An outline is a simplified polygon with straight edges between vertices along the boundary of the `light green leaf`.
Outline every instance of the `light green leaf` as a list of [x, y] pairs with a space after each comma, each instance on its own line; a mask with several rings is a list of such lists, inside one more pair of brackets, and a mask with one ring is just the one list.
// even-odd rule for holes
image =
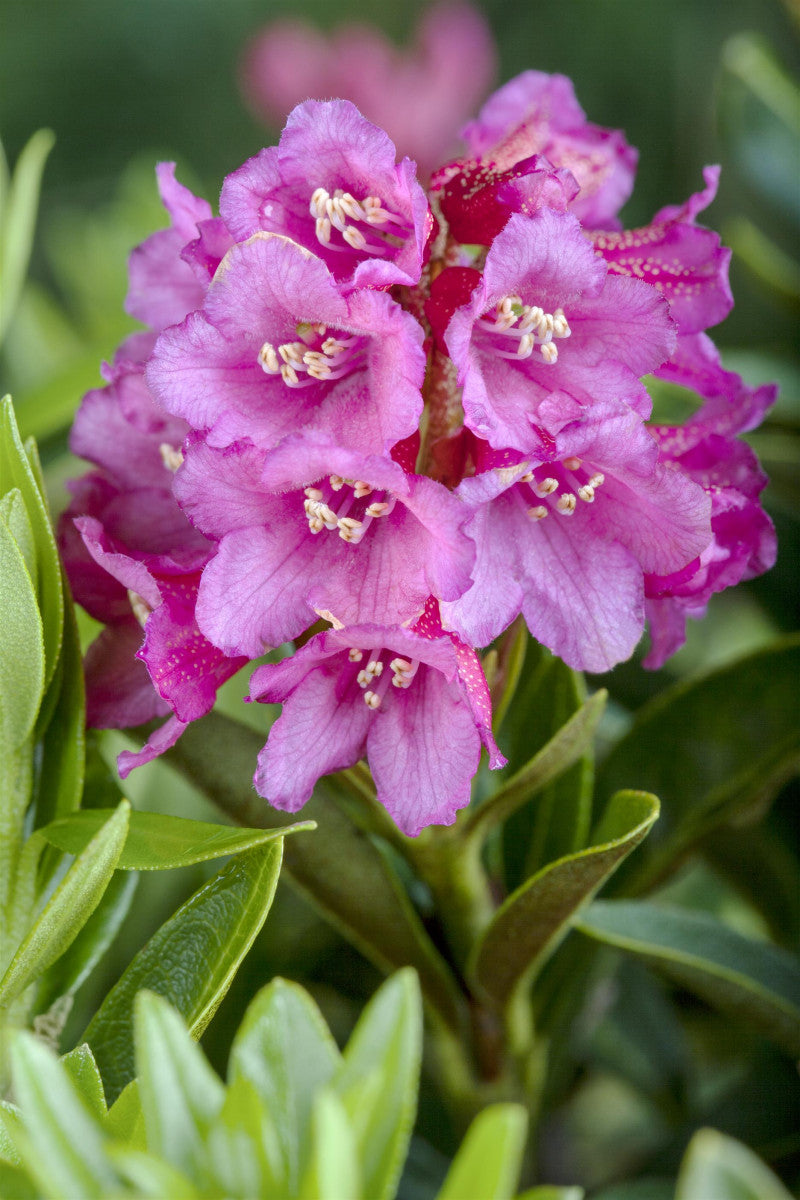
[[329, 1089], [323, 1089], [316, 1095], [312, 1117], [311, 1153], [299, 1194], [301, 1200], [360, 1200], [362, 1194], [360, 1183], [358, 1158], [354, 1133], [343, 1104], [337, 1095]]
[[126, 836], [130, 805], [124, 799], [79, 855], [29, 930], [0, 982], [0, 1004], [8, 1004], [69, 947], [98, 904], [112, 875]]
[[520, 1172], [525, 1145], [528, 1121], [526, 1111], [520, 1104], [496, 1104], [485, 1109], [473, 1120], [436, 1200], [464, 1200], [468, 1197], [479, 1197], [483, 1200], [511, 1200]]
[[[356, 1136], [364, 1194], [371, 1200], [386, 1200], [393, 1195], [406, 1155], [416, 1113], [422, 1045], [422, 1014], [419, 984], [415, 972], [408, 968], [398, 972], [382, 985], [363, 1011], [344, 1052], [344, 1062], [330, 1085], [342, 1100]], [[366, 1105], [361, 1103], [362, 1081], [372, 1072], [380, 1073], [380, 1089]]]
[[[582, 754], [560, 774], [540, 785], [534, 798], [525, 804], [506, 821], [502, 833], [503, 852], [508, 890], [512, 890], [546, 863], [582, 848], [586, 844], [591, 822], [594, 769], [594, 752], [588, 741]], [[544, 768], [556, 757], [546, 752], [547, 745], [581, 709], [587, 698], [584, 678], [532, 639], [526, 632], [527, 646], [521, 679], [500, 730], [500, 743], [510, 762], [501, 775], [504, 781], [521, 771], [534, 754], [544, 753], [538, 767]]]
[[464, 832], [468, 834], [479, 832], [483, 837], [494, 826], [505, 821], [536, 793], [557, 778], [583, 756], [592, 742], [596, 728], [606, 703], [607, 693], [601, 689], [587, 701], [519, 771], [478, 808], [471, 810], [463, 826]]
[[37, 578], [36, 593], [42, 621], [45, 662], [45, 687], [54, 674], [60, 650], [64, 617], [64, 599], [61, 568], [46, 503], [29, 456], [20, 438], [10, 397], [5, 397], [0, 403], [0, 495], [15, 487], [21, 492], [33, 534], [37, 561]]
[[674, 1200], [697, 1200], [701, 1197], [717, 1200], [791, 1200], [790, 1194], [775, 1174], [743, 1143], [707, 1127], [697, 1132], [691, 1140], [681, 1166]]
[[136, 992], [145, 987], [164, 997], [181, 1013], [193, 1037], [199, 1038], [219, 1005], [266, 918], [273, 899], [280, 869], [282, 842], [278, 841], [237, 855], [184, 903], [137, 955], [102, 1004], [85, 1033], [103, 1077], [107, 1099], [112, 1103], [134, 1075], [133, 1038], [133, 1005]]
[[138, 882], [138, 874], [114, 872], [99, 903], [68, 949], [45, 971], [39, 981], [36, 1000], [37, 1011], [44, 1012], [61, 996], [74, 994], [96, 966], [116, 937], [129, 910]]
[[142, 1150], [146, 1149], [146, 1134], [138, 1081], [134, 1078], [125, 1087], [108, 1111], [104, 1124], [105, 1131], [114, 1139], [125, 1142], [129, 1147]]
[[773, 945], [750, 940], [703, 913], [635, 901], [599, 901], [592, 904], [575, 924], [587, 936], [629, 952], [665, 973], [671, 979], [732, 1016], [750, 1023], [757, 1031], [788, 1049], [794, 1055], [800, 1054], [800, 965], [794, 957]]
[[83, 1101], [94, 1115], [102, 1119], [106, 1117], [107, 1111], [101, 1077], [88, 1044], [81, 1044], [60, 1058], [61, 1065], [78, 1091]]
[[20, 154], [10, 183], [0, 190], [0, 344], [3, 339], [16, 307], [25, 278], [33, 242], [41, 179], [46, 160], [56, 139], [50, 130], [41, 129], [32, 136]]
[[0, 1195], [5, 1200], [40, 1200], [40, 1193], [23, 1169], [0, 1162]]
[[246, 1078], [238, 1077], [227, 1089], [223, 1105], [206, 1139], [206, 1149], [211, 1173], [225, 1196], [250, 1197], [268, 1196], [281, 1200], [287, 1195], [278, 1136], [273, 1122], [254, 1086]]
[[[288, 839], [285, 848], [285, 868], [290, 877], [349, 941], [383, 972], [408, 964], [417, 969], [426, 998], [451, 1027], [459, 1027], [461, 1015], [458, 985], [408, 899], [402, 881], [368, 834], [359, 829], [337, 806], [337, 780], [322, 780], [302, 814], [318, 823], [318, 832], [312, 837]], [[291, 818], [265, 804], [252, 789], [252, 767], [263, 744], [263, 735], [217, 713], [213, 713], [189, 727], [167, 757], [200, 791], [239, 825], [252, 828], [284, 828]]]
[[45, 685], [45, 668], [43, 630], [34, 588], [21, 552], [5, 523], [0, 519], [0, 607], [3, 617], [0, 627], [0, 699], [4, 714], [4, 735], [9, 751], [21, 746], [32, 733]]
[[166, 1001], [152, 992], [140, 991], [135, 1000], [134, 1013], [137, 1077], [147, 1136], [148, 1150], [153, 1151], [200, 1186], [207, 1175], [204, 1136], [224, 1101], [224, 1087], [191, 1037], [179, 1015]]
[[[144, 1151], [111, 1145], [109, 1149], [109, 1158], [119, 1172], [136, 1190], [135, 1194], [139, 1197], [147, 1197], [153, 1200], [195, 1200], [201, 1195], [186, 1177], [162, 1158]], [[120, 1188], [118, 1190], [121, 1196], [130, 1195]]]
[[0, 1100], [0, 1160], [15, 1165], [19, 1164], [20, 1158], [16, 1147], [18, 1135], [24, 1128], [18, 1107], [7, 1101]]
[[31, 1035], [17, 1034], [11, 1048], [15, 1092], [25, 1117], [25, 1138], [18, 1147], [24, 1165], [47, 1197], [81, 1196], [81, 1200], [102, 1200], [116, 1189], [116, 1175], [107, 1158], [102, 1130], [83, 1103], [75, 1087], [52, 1053]]
[[[117, 865], [120, 870], [150, 870], [171, 869], [234, 854], [272, 842], [288, 834], [313, 830], [316, 825], [309, 821], [272, 829], [243, 829], [181, 818], [157, 813], [133, 810], [131, 814], [127, 838]], [[77, 853], [89, 840], [108, 817], [108, 809], [83, 809], [48, 825], [38, 832], [51, 844], [70, 853]]]
[[583, 1188], [576, 1186], [541, 1185], [525, 1191], [517, 1196], [515, 1200], [583, 1200], [585, 1194]]
[[518, 985], [538, 972], [568, 931], [570, 923], [581, 907], [589, 901], [622, 861], [646, 836], [659, 815], [658, 799], [646, 793], [627, 791], [614, 796], [592, 838], [592, 845], [579, 853], [567, 856], [545, 867], [507, 898], [474, 948], [469, 970], [479, 988], [499, 1006], [506, 1005]]
[[314, 1097], [318, 1090], [330, 1081], [341, 1062], [341, 1056], [318, 1008], [305, 990], [297, 984], [277, 978], [259, 992], [248, 1008], [231, 1048], [229, 1067], [231, 1081], [247, 1080], [254, 1086], [273, 1122], [280, 1152], [281, 1176], [289, 1192], [296, 1191], [300, 1178], [301, 1165], [308, 1150], [309, 1125]]
[[658, 793], [663, 803], [663, 818], [645, 850], [617, 882], [640, 892], [694, 843], [734, 817], [762, 804], [800, 763], [800, 725], [796, 718], [797, 679], [800, 675], [800, 635], [786, 639], [697, 680], [682, 681], [641, 709], [629, 733], [617, 744], [598, 774], [598, 793], [606, 795], [621, 788], [637, 786]]
[[21, 554], [32, 583], [34, 592], [36, 592], [38, 573], [33, 530], [26, 509], [23, 497], [20, 489], [15, 487], [0, 496], [0, 520], [5, 523]]

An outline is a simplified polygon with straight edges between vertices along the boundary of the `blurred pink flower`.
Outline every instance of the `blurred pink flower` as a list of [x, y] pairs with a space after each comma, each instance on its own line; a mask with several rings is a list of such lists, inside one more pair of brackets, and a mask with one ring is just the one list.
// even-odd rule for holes
[[483, 17], [468, 4], [444, 2], [433, 5], [420, 19], [411, 48], [399, 50], [372, 27], [359, 24], [344, 25], [328, 38], [306, 22], [290, 19], [272, 21], [252, 40], [243, 57], [240, 75], [242, 93], [255, 115], [268, 123], [281, 125], [294, 105], [310, 97], [342, 97], [352, 100], [366, 117], [386, 130], [396, 145], [400, 156], [408, 155], [417, 162], [420, 176], [427, 176], [451, 151], [461, 125], [488, 91], [495, 73], [496, 54], [491, 33]]

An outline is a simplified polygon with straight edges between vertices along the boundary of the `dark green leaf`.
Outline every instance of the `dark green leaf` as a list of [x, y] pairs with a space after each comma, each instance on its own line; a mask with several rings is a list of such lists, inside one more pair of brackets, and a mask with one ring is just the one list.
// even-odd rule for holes
[[69, 947], [98, 904], [112, 876], [126, 836], [130, 806], [124, 799], [105, 821], [75, 860], [63, 879], [33, 923], [0, 982], [0, 1003], [7, 1004], [48, 967]]
[[715, 1200], [791, 1200], [790, 1194], [778, 1178], [747, 1146], [712, 1129], [705, 1128], [696, 1133], [689, 1144], [678, 1178], [675, 1200], [697, 1200], [701, 1197], [711, 1197]]
[[191, 1037], [180, 1017], [170, 1005], [152, 992], [140, 991], [135, 1000], [134, 1019], [137, 1076], [149, 1149], [199, 1185], [204, 1183], [207, 1172], [204, 1144], [205, 1134], [224, 1101], [224, 1087]]
[[116, 1176], [107, 1159], [102, 1130], [83, 1103], [67, 1074], [50, 1051], [29, 1034], [18, 1034], [11, 1048], [15, 1092], [25, 1117], [25, 1139], [18, 1147], [25, 1166], [47, 1197], [75, 1196], [85, 1200], [102, 1200], [116, 1189]]
[[649, 845], [630, 872], [639, 891], [694, 842], [728, 820], [764, 803], [800, 762], [800, 727], [796, 715], [797, 680], [800, 676], [800, 637], [795, 635], [697, 680], [687, 680], [664, 692], [640, 711], [630, 732], [617, 744], [598, 774], [598, 792], [604, 795], [632, 785], [656, 792], [663, 802], [663, 819]]
[[273, 1123], [280, 1153], [280, 1175], [290, 1194], [298, 1188], [301, 1165], [308, 1150], [309, 1125], [314, 1097], [320, 1088], [329, 1083], [341, 1062], [341, 1056], [318, 1008], [307, 992], [297, 984], [276, 978], [262, 990], [250, 1004], [231, 1048], [229, 1071], [232, 1084], [245, 1079], [255, 1088]]
[[[290, 839], [285, 846], [285, 867], [291, 878], [348, 940], [383, 971], [410, 964], [418, 971], [426, 999], [452, 1027], [461, 1021], [458, 989], [450, 970], [434, 946], [397, 875], [368, 834], [357, 828], [338, 808], [335, 799], [338, 785], [335, 780], [322, 780], [302, 814], [317, 822], [319, 829], [313, 837]], [[169, 756], [169, 760], [236, 823], [247, 827], [283, 829], [291, 817], [274, 809], [253, 792], [251, 773], [263, 740], [256, 732], [215, 712], [188, 728]]]
[[576, 923], [576, 928], [588, 936], [636, 955], [714, 1006], [753, 1025], [759, 1032], [786, 1047], [794, 1055], [800, 1054], [800, 965], [794, 957], [772, 945], [750, 940], [703, 913], [633, 901], [598, 901], [591, 905]]
[[[370, 1200], [386, 1200], [393, 1195], [407, 1152], [416, 1112], [422, 1044], [422, 1013], [418, 979], [414, 971], [407, 969], [398, 972], [383, 984], [364, 1010], [344, 1051], [344, 1061], [331, 1086], [342, 1099], [356, 1137], [364, 1192]], [[368, 1098], [363, 1092], [364, 1081], [372, 1073], [378, 1076]]]
[[58, 664], [44, 705], [48, 707], [49, 693], [54, 693], [52, 711], [41, 738], [40, 767], [35, 783], [36, 825], [42, 825], [77, 808], [80, 803], [85, 771], [85, 703], [83, 666], [74, 611], [70, 602], [65, 614], [62, 646]]
[[83, 1038], [92, 1048], [104, 1081], [107, 1098], [111, 1104], [134, 1075], [133, 1040], [133, 1004], [136, 993], [146, 987], [167, 999], [183, 1017], [192, 1035], [199, 1037], [214, 1014], [241, 963], [262, 926], [272, 902], [280, 868], [281, 841], [238, 854], [206, 883], [164, 924], [136, 956], [92, 1020]]
[[527, 1113], [520, 1104], [496, 1104], [485, 1109], [474, 1119], [456, 1156], [436, 1200], [462, 1200], [466, 1197], [479, 1197], [483, 1200], [511, 1200], [521, 1168], [528, 1123]]
[[658, 799], [646, 793], [629, 791], [619, 793], [612, 798], [589, 848], [548, 865], [509, 896], [497, 912], [472, 954], [471, 974], [486, 995], [499, 1005], [507, 1003], [517, 985], [537, 972], [566, 934], [575, 914], [588, 902], [621, 862], [645, 837], [658, 817]]
[[[241, 829], [155, 813], [132, 810], [127, 838], [117, 865], [120, 870], [155, 870], [175, 868], [234, 854], [274, 841], [288, 834], [313, 830], [313, 822], [298, 823], [275, 829]], [[77, 853], [88, 841], [109, 816], [109, 809], [84, 809], [52, 823], [41, 830], [41, 835], [54, 846], [69, 853]]]
[[[508, 887], [512, 889], [548, 862], [585, 846], [591, 822], [594, 757], [592, 746], [587, 744], [582, 754], [559, 775], [539, 788], [536, 797], [512, 815], [503, 828], [503, 849]], [[587, 701], [583, 677], [529, 637], [522, 675], [510, 707], [500, 728], [499, 741], [510, 762], [503, 772], [503, 779], [509, 779], [550, 742]]]

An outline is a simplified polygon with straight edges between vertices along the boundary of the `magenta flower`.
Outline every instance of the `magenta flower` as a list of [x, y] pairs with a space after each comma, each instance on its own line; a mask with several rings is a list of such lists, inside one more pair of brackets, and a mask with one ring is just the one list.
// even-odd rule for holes
[[[491, 247], [482, 273], [468, 303], [456, 310], [443, 336], [462, 383], [465, 421], [469, 428], [497, 448], [514, 447], [526, 453], [536, 446], [537, 411], [543, 400], [555, 392], [565, 392], [587, 406], [599, 400], [623, 400], [643, 416], [649, 415], [650, 401], [638, 378], [667, 360], [674, 345], [674, 335], [666, 304], [656, 291], [637, 281], [610, 276], [589, 245], [575, 217], [543, 208], [532, 217], [513, 216]], [[432, 289], [434, 297], [448, 285], [445, 271]]]
[[421, 15], [412, 46], [405, 52], [391, 45], [377, 30], [365, 25], [347, 24], [327, 39], [306, 23], [292, 19], [272, 21], [249, 45], [242, 64], [241, 83], [243, 94], [257, 116], [280, 127], [290, 109], [309, 96], [342, 96], [354, 102], [367, 118], [386, 130], [401, 152], [415, 160], [422, 176], [428, 176], [451, 149], [460, 126], [487, 91], [495, 71], [496, 54], [490, 31], [480, 13], [469, 5], [444, 1], [434, 4]]
[[552, 448], [548, 457], [514, 462], [520, 454], [488, 453], [482, 472], [463, 481], [458, 490], [476, 514], [467, 529], [478, 549], [472, 589], [454, 603], [441, 605], [444, 623], [472, 645], [488, 645], [521, 611], [533, 636], [576, 669], [600, 672], [631, 656], [644, 627], [644, 574], [680, 571], [704, 551], [710, 542], [709, 501], [702, 488], [659, 461], [658, 446], [635, 413], [622, 404], [598, 403], [585, 413], [571, 400], [555, 397], [540, 408], [543, 431]]
[[184, 418], [194, 429], [204, 431], [211, 445], [224, 446], [244, 437], [267, 449], [298, 428], [327, 432], [341, 442], [379, 453], [416, 431], [422, 404], [420, 389], [425, 366], [420, 325], [384, 293], [367, 289], [343, 296], [323, 261], [284, 236], [261, 233], [232, 248], [223, 260], [207, 292], [202, 308], [160, 335], [146, 373], [156, 397], [168, 411]]
[[425, 193], [416, 180], [415, 164], [407, 158], [396, 164], [396, 149], [384, 131], [368, 122], [349, 101], [306, 102], [293, 110], [277, 147], [267, 147], [226, 179], [220, 201], [222, 218], [239, 242], [260, 231], [282, 234], [321, 257], [336, 280], [354, 287], [416, 284], [420, 276], [426, 246], [434, 225]]
[[492, 736], [489, 694], [478, 659], [472, 650], [441, 630], [435, 606], [430, 604], [423, 619], [411, 629], [361, 625], [319, 633], [289, 659], [256, 669], [251, 682], [251, 699], [284, 704], [259, 759], [255, 780], [257, 790], [278, 808], [295, 813], [310, 797], [315, 783], [322, 775], [351, 766], [366, 754], [381, 802], [404, 833], [413, 837], [429, 824], [452, 824], [457, 811], [469, 803], [471, 779], [477, 768], [483, 741], [493, 770], [505, 764]]
[[204, 571], [197, 607], [199, 625], [210, 639], [228, 653], [243, 653], [255, 658], [268, 647], [298, 636], [320, 615], [339, 624], [407, 624], [420, 616], [430, 595], [454, 600], [468, 588], [475, 547], [461, 530], [470, 513], [458, 498], [432, 479], [406, 473], [395, 461], [343, 449], [330, 439], [295, 434], [265, 457], [251, 445], [237, 444], [220, 452], [198, 441], [191, 445], [176, 481], [176, 493], [189, 517], [206, 533], [220, 542], [217, 554]]

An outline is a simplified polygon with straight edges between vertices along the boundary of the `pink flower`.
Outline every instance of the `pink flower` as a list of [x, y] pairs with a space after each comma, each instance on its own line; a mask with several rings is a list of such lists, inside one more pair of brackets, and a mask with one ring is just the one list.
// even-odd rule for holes
[[284, 235], [321, 257], [336, 280], [354, 287], [418, 283], [433, 222], [425, 193], [416, 180], [415, 165], [407, 158], [396, 164], [396, 149], [384, 131], [368, 121], [348, 101], [306, 102], [292, 112], [277, 147], [267, 147], [226, 179], [220, 199], [221, 216], [239, 242], [261, 230]]
[[709, 502], [701, 487], [659, 461], [658, 447], [634, 412], [623, 404], [598, 403], [585, 412], [567, 398], [554, 398], [542, 405], [539, 416], [550, 453], [527, 459], [518, 454], [487, 452], [480, 473], [463, 481], [458, 490], [476, 513], [467, 530], [478, 548], [472, 588], [455, 602], [441, 605], [444, 623], [472, 645], [487, 645], [522, 611], [532, 635], [575, 668], [601, 672], [630, 656], [644, 629], [644, 573], [680, 571], [701, 554], [710, 541]]
[[330, 439], [309, 434], [290, 436], [265, 457], [252, 445], [238, 444], [221, 451], [195, 441], [176, 481], [176, 494], [193, 522], [219, 542], [218, 553], [203, 573], [197, 609], [199, 624], [208, 637], [226, 652], [259, 656], [264, 648], [298, 636], [320, 615], [338, 624], [407, 624], [420, 616], [430, 595], [453, 600], [469, 587], [475, 548], [461, 530], [470, 513], [457, 497], [431, 479], [406, 473], [392, 460], [344, 449]]
[[162, 406], [204, 432], [211, 445], [224, 446], [244, 437], [267, 449], [298, 428], [327, 432], [341, 442], [380, 453], [416, 430], [422, 406], [420, 391], [425, 366], [420, 325], [384, 293], [367, 289], [344, 296], [324, 262], [305, 248], [281, 235], [258, 233], [228, 251], [208, 288], [203, 307], [161, 334], [147, 368], [147, 379]]
[[[526, 453], [536, 447], [536, 415], [541, 402], [554, 392], [564, 392], [587, 405], [603, 399], [622, 399], [646, 418], [651, 401], [638, 378], [667, 360], [675, 342], [666, 304], [656, 291], [637, 281], [612, 277], [592, 250], [574, 216], [542, 208], [531, 217], [514, 215], [495, 239], [468, 303], [456, 310], [443, 335], [462, 384], [465, 421], [469, 428], [497, 448], [514, 447]], [[447, 270], [435, 281], [434, 297], [447, 286]], [[439, 320], [445, 320], [447, 306], [443, 306]]]
[[433, 603], [413, 629], [361, 625], [319, 633], [289, 659], [256, 669], [251, 682], [251, 699], [284, 704], [259, 760], [255, 780], [257, 790], [279, 809], [295, 812], [308, 800], [319, 776], [350, 766], [366, 755], [376, 784], [378, 798], [404, 833], [413, 837], [429, 824], [452, 824], [457, 811], [469, 803], [471, 779], [478, 767], [482, 741], [489, 753], [489, 765], [496, 769], [506, 763], [493, 741], [488, 690], [476, 654], [442, 629]]
[[354, 102], [367, 118], [386, 130], [401, 152], [416, 160], [421, 174], [427, 176], [451, 148], [460, 125], [487, 91], [495, 70], [496, 54], [489, 29], [478, 11], [465, 3], [437, 3], [421, 15], [411, 49], [401, 52], [372, 27], [352, 24], [343, 26], [328, 40], [304, 21], [275, 20], [253, 39], [242, 62], [241, 83], [244, 96], [258, 117], [279, 126], [291, 108], [309, 96], [342, 96]]

